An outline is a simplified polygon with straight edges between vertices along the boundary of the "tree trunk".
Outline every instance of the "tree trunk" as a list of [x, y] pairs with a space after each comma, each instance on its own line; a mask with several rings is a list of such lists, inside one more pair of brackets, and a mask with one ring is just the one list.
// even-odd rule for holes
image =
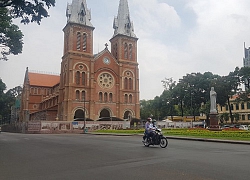
[[229, 112], [232, 125], [234, 120], [233, 117], [231, 107], [229, 97], [228, 95], [227, 98], [229, 108]]

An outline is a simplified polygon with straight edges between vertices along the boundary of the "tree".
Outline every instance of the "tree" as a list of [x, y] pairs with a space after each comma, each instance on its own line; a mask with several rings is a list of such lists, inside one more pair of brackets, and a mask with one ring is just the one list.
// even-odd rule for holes
[[55, 0], [34, 0], [30, 1], [20, 0], [1, 0], [0, 3], [0, 48], [2, 56], [1, 55], [0, 60], [8, 60], [7, 56], [11, 54], [16, 55], [22, 53], [23, 35], [18, 26], [12, 24], [12, 19], [21, 18], [21, 23], [26, 24], [31, 22], [35, 22], [40, 25], [41, 20], [45, 17], [49, 17], [49, 15], [46, 8], [50, 8], [51, 6], [55, 6]]
[[239, 68], [236, 67], [234, 71], [229, 73], [229, 75], [218, 78], [215, 84], [215, 90], [217, 93], [217, 103], [223, 106], [227, 103], [229, 108], [229, 113], [231, 121], [232, 124], [234, 120], [234, 118], [231, 107], [230, 101], [230, 97], [238, 92], [239, 92], [239, 86], [241, 82], [240, 83], [239, 72]]
[[5, 93], [6, 87], [5, 83], [0, 78], [0, 118], [1, 122], [3, 119], [6, 123], [8, 121], [11, 113], [11, 107], [15, 104], [16, 100], [17, 97], [21, 95], [22, 89], [20, 86], [18, 86], [14, 88], [9, 90]]
[[141, 119], [146, 119], [151, 116], [151, 114], [153, 115], [155, 107], [153, 107], [154, 103], [154, 100], [141, 100], [140, 103], [140, 115]]
[[1, 116], [1, 112], [4, 107], [3, 103], [4, 105], [3, 101], [4, 103], [4, 90], [6, 90], [6, 86], [4, 82], [3, 84], [1, 77], [0, 79], [0, 114]]
[[0, 60], [7, 60], [7, 56], [11, 54], [16, 55], [22, 52], [22, 47], [23, 43], [22, 41], [23, 35], [21, 31], [20, 32], [19, 27], [13, 24], [12, 23], [11, 17], [7, 15], [8, 13], [8, 12], [7, 8], [0, 8], [0, 43], [1, 55]]
[[[209, 115], [207, 112], [207, 105], [209, 102], [210, 97], [209, 95], [211, 87], [216, 78], [220, 76], [216, 75], [215, 75], [210, 72], [205, 72], [204, 74], [198, 73], [194, 73], [188, 74], [181, 79], [180, 78], [179, 82], [174, 90], [175, 91], [174, 95], [181, 98], [179, 98], [180, 100], [178, 101], [182, 101], [181, 105], [183, 105], [180, 107], [186, 109], [186, 113], [193, 116], [198, 115], [202, 112], [201, 111], [207, 115], [207, 120]], [[205, 109], [201, 109], [201, 105], [203, 105]]]

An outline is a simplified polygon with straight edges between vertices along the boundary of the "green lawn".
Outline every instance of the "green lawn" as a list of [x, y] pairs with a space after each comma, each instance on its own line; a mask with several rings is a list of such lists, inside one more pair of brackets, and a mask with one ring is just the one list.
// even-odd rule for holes
[[[202, 138], [215, 139], [234, 140], [250, 141], [250, 131], [237, 130], [215, 131], [210, 131], [206, 129], [162, 129], [163, 134], [166, 136], [171, 136], [190, 137], [195, 137]], [[142, 134], [144, 133], [144, 129], [141, 129], [137, 130], [99, 130], [95, 132], [106, 133], [112, 133], [131, 134]]]

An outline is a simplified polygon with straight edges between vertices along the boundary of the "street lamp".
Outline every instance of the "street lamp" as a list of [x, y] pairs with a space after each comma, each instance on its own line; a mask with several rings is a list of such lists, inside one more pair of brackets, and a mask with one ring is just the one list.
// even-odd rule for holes
[[84, 133], [86, 133], [86, 113], [85, 110], [86, 112], [85, 106], [86, 108], [85, 98], [85, 94], [83, 97], [84, 107]]

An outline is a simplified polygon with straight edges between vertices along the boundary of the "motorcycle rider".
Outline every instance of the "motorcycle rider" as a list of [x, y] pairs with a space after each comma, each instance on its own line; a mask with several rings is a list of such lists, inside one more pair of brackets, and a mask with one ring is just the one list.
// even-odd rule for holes
[[[150, 137], [154, 136], [153, 135], [153, 127], [152, 118], [148, 118], [146, 123], [145, 126], [145, 133], [147, 141]], [[145, 139], [144, 140], [145, 142]]]

